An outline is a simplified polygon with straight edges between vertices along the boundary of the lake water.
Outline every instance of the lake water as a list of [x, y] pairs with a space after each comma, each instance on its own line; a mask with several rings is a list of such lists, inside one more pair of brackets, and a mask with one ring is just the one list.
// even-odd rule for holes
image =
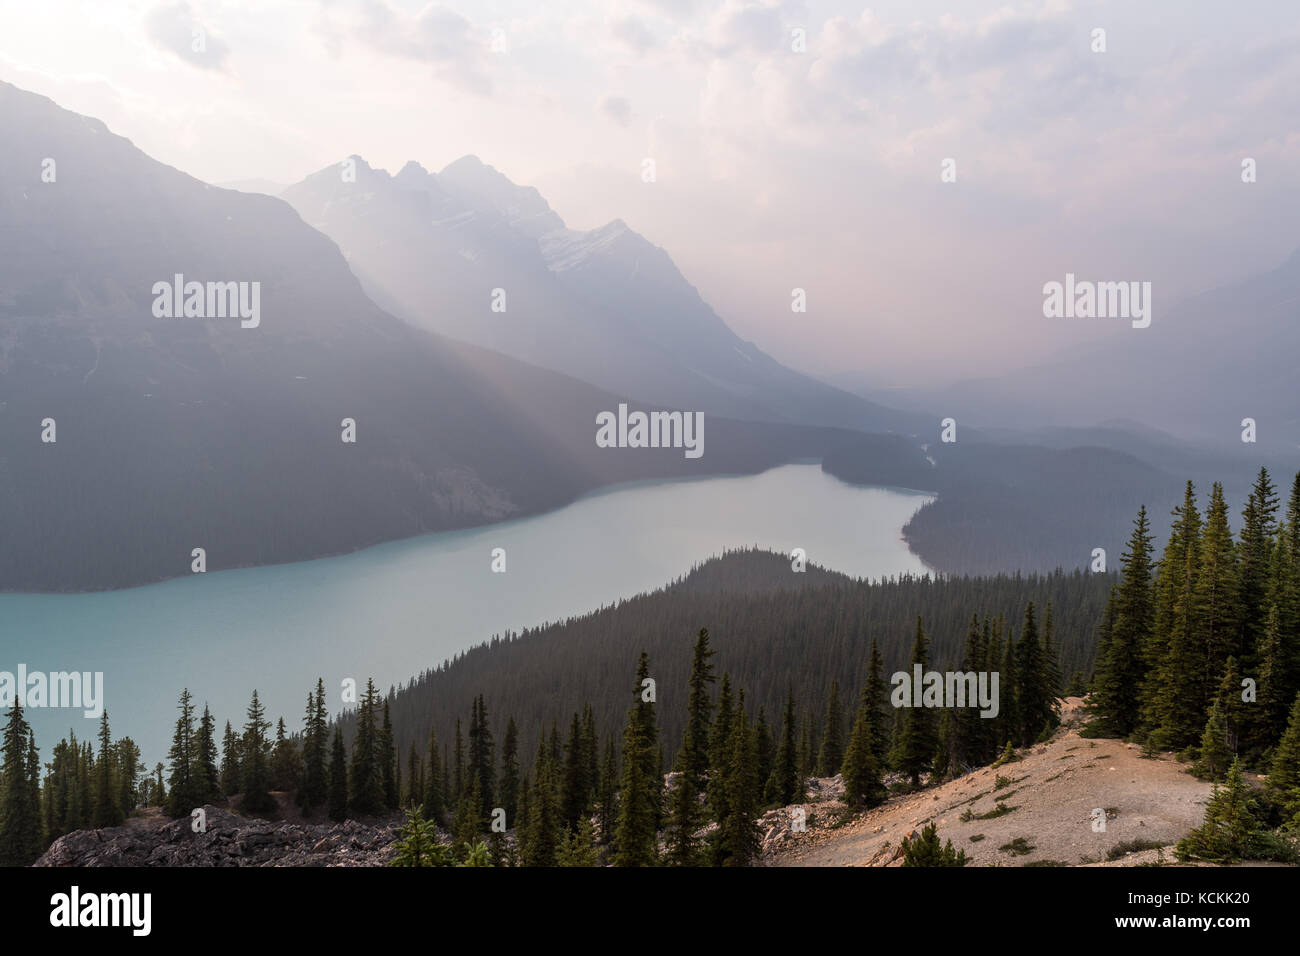
[[[0, 594], [0, 671], [103, 671], [106, 703], [114, 736], [129, 735], [141, 746], [148, 766], [167, 757], [179, 689], [188, 685], [200, 709], [208, 701], [219, 725], [242, 726], [250, 692], [257, 687], [272, 722], [282, 714], [291, 730], [299, 729], [307, 693], [321, 676], [338, 712], [340, 680], [373, 676], [384, 690], [505, 629], [515, 630], [579, 614], [665, 584], [698, 562], [727, 548], [757, 546], [783, 552], [803, 547], [810, 562], [869, 579], [925, 570], [901, 539], [901, 527], [930, 497], [917, 492], [849, 485], [823, 473], [817, 464], [792, 464], [757, 475], [622, 485], [596, 493], [550, 513], [470, 530], [429, 534], [368, 548], [348, 555], [291, 564], [205, 573], [138, 588], [78, 595]], [[97, 727], [78, 710], [30, 709], [43, 759], [69, 728], [88, 740]], [[494, 548], [505, 549], [506, 573], [491, 572]]]

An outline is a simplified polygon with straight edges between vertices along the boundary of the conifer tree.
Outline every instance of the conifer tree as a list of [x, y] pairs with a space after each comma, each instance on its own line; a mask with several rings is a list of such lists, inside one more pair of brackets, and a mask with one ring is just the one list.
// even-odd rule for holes
[[725, 816], [718, 819], [720, 852], [715, 859], [716, 863], [727, 866], [746, 866], [758, 855], [760, 840], [756, 819], [759, 800], [759, 783], [757, 769], [757, 750], [755, 738], [746, 716], [742, 692], [739, 703], [730, 723], [730, 757], [725, 770], [726, 787]]
[[410, 809], [420, 805], [424, 793], [423, 772], [415, 744], [413, 740], [408, 747], [407, 768], [407, 779], [403, 796], [404, 800], [403, 807]]
[[196, 743], [193, 722], [193, 707], [188, 689], [183, 689], [178, 707], [182, 714], [177, 721], [169, 754], [171, 769], [168, 785], [169, 795], [168, 814], [173, 817], [188, 816], [194, 808], [201, 805], [205, 794], [201, 792], [196, 775], [197, 765]]
[[468, 771], [469, 777], [464, 784], [471, 789], [477, 781], [480, 798], [478, 812], [485, 817], [491, 814], [496, 786], [494, 742], [490, 729], [485, 702], [481, 693], [474, 702], [469, 733], [469, 756]]
[[1052, 669], [1047, 662], [1035, 621], [1034, 605], [1031, 600], [1026, 608], [1024, 625], [1020, 639], [1016, 645], [1016, 669], [1018, 685], [1017, 715], [1020, 722], [1020, 745], [1028, 746], [1045, 733], [1050, 733], [1059, 723], [1059, 705], [1052, 688]]
[[839, 773], [843, 757], [843, 713], [839, 698], [838, 681], [832, 680], [823, 727], [821, 747], [818, 756], [815, 774], [819, 777], [831, 777]]
[[328, 716], [326, 708], [323, 680], [319, 678], [314, 695], [309, 693], [306, 711], [304, 716], [302, 785], [299, 790], [299, 805], [306, 814], [327, 803], [329, 791], [329, 780], [327, 766], [329, 754], [328, 733]]
[[1212, 706], [1202, 739], [1200, 755], [1194, 766], [1195, 774], [1203, 779], [1219, 782], [1223, 780], [1235, 756], [1227, 744], [1228, 730], [1221, 700], [1216, 698]]
[[298, 789], [302, 771], [301, 756], [295, 742], [288, 737], [284, 720], [282, 716], [277, 723], [275, 741], [271, 757], [271, 784], [274, 791], [291, 792]]
[[1233, 760], [1223, 786], [1215, 785], [1208, 803], [1204, 823], [1176, 845], [1176, 854], [1180, 860], [1206, 860], [1218, 862], [1230, 862], [1249, 857], [1254, 846], [1257, 823], [1250, 809], [1250, 791], [1243, 778], [1239, 758]]
[[345, 751], [341, 727], [336, 724], [332, 741], [327, 802], [328, 817], [336, 822], [346, 819], [349, 805], [347, 756]]
[[878, 805], [885, 797], [885, 789], [881, 780], [881, 772], [872, 735], [872, 704], [864, 688], [842, 764], [842, 773], [845, 785], [845, 802], [851, 807], [865, 806], [870, 807]]
[[1270, 800], [1279, 810], [1285, 822], [1294, 829], [1300, 829], [1300, 694], [1297, 695], [1291, 709], [1288, 725], [1274, 752], [1271, 767], [1266, 780], [1265, 790]]
[[765, 709], [760, 706], [755, 726], [758, 766], [758, 775], [760, 783], [765, 786], [770, 777], [775, 754], [774, 745], [771, 729], [766, 717]]
[[94, 810], [92, 816], [92, 826], [97, 828], [114, 827], [120, 825], [124, 816], [118, 801], [118, 795], [115, 785], [115, 760], [116, 752], [111, 739], [108, 720], [108, 713], [105, 709], [101, 714], [101, 721], [99, 735], [99, 749], [95, 767], [94, 800]]
[[768, 782], [766, 794], [767, 802], [782, 806], [786, 806], [792, 803], [799, 788], [793, 687], [791, 681], [788, 685], [780, 743], [777, 750], [771, 777]]
[[569, 737], [565, 746], [564, 769], [562, 781], [562, 817], [565, 827], [572, 832], [580, 820], [587, 814], [592, 783], [588, 776], [589, 763], [586, 751], [586, 743], [580, 715], [575, 711], [572, 716]]
[[119, 804], [124, 814], [129, 816], [139, 803], [138, 790], [138, 782], [141, 770], [141, 754], [139, 748], [130, 737], [123, 737], [117, 744], [117, 763], [120, 773], [118, 783]]
[[366, 690], [358, 706], [356, 728], [349, 777], [349, 789], [350, 809], [357, 815], [376, 815], [382, 812], [385, 806], [385, 796], [379, 750], [379, 698], [373, 684], [373, 679], [368, 679]]
[[397, 809], [399, 802], [399, 789], [397, 781], [397, 756], [388, 701], [383, 701], [382, 720], [376, 748], [382, 792], [383, 806], [390, 810]]
[[201, 802], [205, 804], [215, 802], [221, 799], [222, 793], [215, 734], [215, 721], [206, 703], [199, 723], [196, 747], [196, 792], [201, 794]]
[[868, 705], [867, 715], [874, 756], [882, 771], [888, 759], [892, 718], [887, 709], [888, 693], [888, 685], [884, 673], [884, 667], [877, 640], [873, 638], [868, 670], [867, 682], [864, 691], [866, 701]]
[[964, 851], [954, 849], [950, 838], [941, 848], [935, 823], [930, 823], [923, 827], [920, 837], [904, 842], [904, 861], [902, 865], [906, 867], [958, 867], [966, 865], [968, 859]]
[[655, 822], [659, 785], [652, 777], [652, 767], [656, 764], [657, 734], [654, 720], [653, 703], [647, 700], [643, 690], [649, 677], [648, 657], [643, 650], [637, 667], [636, 700], [629, 712], [625, 728], [622, 759], [623, 769], [615, 842], [615, 864], [621, 866], [649, 866], [655, 864], [657, 856], [657, 841]]
[[38, 772], [32, 766], [29, 754], [31, 747], [31, 732], [16, 694], [2, 738], [3, 759], [0, 763], [0, 778], [5, 783], [0, 790], [0, 866], [28, 866], [40, 855], [44, 843], [39, 802], [34, 796], [30, 783], [33, 772]]
[[247, 712], [247, 720], [241, 742], [241, 782], [242, 796], [241, 809], [248, 812], [262, 812], [274, 808], [275, 803], [270, 794], [270, 746], [266, 736], [270, 725], [266, 718], [256, 690], [254, 690]]
[[500, 792], [501, 806], [505, 811], [509, 827], [515, 825], [520, 783], [520, 769], [518, 759], [518, 730], [512, 715], [507, 722], [502, 748], [502, 762]]
[[525, 866], [542, 867], [557, 865], [566, 836], [561, 813], [557, 762], [543, 739], [539, 744], [535, 768], [536, 778], [530, 794], [528, 809], [527, 835], [524, 846], [523, 861]]
[[1166, 726], [1181, 726], [1194, 717], [1195, 706], [1188, 707], [1188, 698], [1175, 699], [1167, 693], [1171, 682], [1194, 680], [1196, 668], [1195, 637], [1193, 630], [1193, 598], [1199, 566], [1201, 523], [1193, 483], [1186, 483], [1183, 504], [1173, 510], [1174, 523], [1160, 561], [1153, 586], [1155, 614], [1151, 640], [1146, 650], [1147, 678], [1141, 692], [1140, 727], [1148, 733], [1148, 743], [1158, 747], [1168, 746]]
[[[899, 737], [894, 762], [896, 769], [908, 776], [913, 787], [919, 786], [921, 774], [929, 772], [937, 746], [937, 734], [933, 712], [922, 705], [922, 701], [912, 700], [911, 706], [901, 708]], [[909, 674], [919, 665], [923, 674], [929, 669], [928, 642], [921, 619], [918, 615], [912, 653], [910, 661]]]
[[1152, 540], [1146, 510], [1143, 506], [1138, 513], [1127, 548], [1122, 557], [1121, 582], [1114, 591], [1114, 606], [1111, 610], [1112, 620], [1104, 653], [1098, 657], [1089, 708], [1104, 731], [1119, 737], [1128, 737], [1136, 731], [1140, 722], [1140, 689], [1146, 680], [1155, 619], [1155, 607], [1152, 590]]
[[239, 741], [228, 720], [223, 734], [222, 761], [220, 775], [220, 785], [223, 792], [226, 796], [231, 796], [239, 791], [240, 783], [240, 764]]
[[425, 787], [423, 805], [427, 819], [441, 824], [446, 809], [445, 798], [445, 786], [443, 766], [435, 731], [431, 729], [427, 749], [427, 769], [425, 775]]
[[602, 844], [610, 844], [614, 834], [617, 818], [617, 797], [620, 780], [617, 761], [617, 753], [613, 738], [607, 737], [605, 753], [600, 775], [600, 794], [597, 802], [598, 812], [599, 839]]
[[594, 867], [600, 864], [595, 844], [593, 827], [589, 817], [581, 817], [572, 832], [568, 834], [558, 860], [558, 865], [565, 867]]

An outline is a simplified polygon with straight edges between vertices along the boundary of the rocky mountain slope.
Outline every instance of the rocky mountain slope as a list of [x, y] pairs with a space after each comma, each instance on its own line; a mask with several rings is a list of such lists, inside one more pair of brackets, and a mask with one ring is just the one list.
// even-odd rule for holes
[[[891, 799], [878, 808], [850, 817], [841, 801], [844, 786], [837, 780], [820, 781], [805, 809], [808, 832], [792, 832], [790, 808], [769, 812], [764, 819], [764, 850], [762, 866], [901, 866], [903, 842], [933, 821], [940, 839], [967, 853], [971, 866], [1089, 865], [1113, 862], [1123, 865], [1173, 861], [1172, 845], [1201, 823], [1212, 786], [1193, 777], [1172, 756], [1144, 757], [1138, 746], [1111, 739], [1085, 739], [1079, 736], [1081, 698], [1066, 698], [1062, 727], [1049, 742], [1020, 752], [1023, 758], [997, 768], [985, 767], [933, 789]], [[1126, 848], [1145, 845], [1149, 848], [1130, 854]]]

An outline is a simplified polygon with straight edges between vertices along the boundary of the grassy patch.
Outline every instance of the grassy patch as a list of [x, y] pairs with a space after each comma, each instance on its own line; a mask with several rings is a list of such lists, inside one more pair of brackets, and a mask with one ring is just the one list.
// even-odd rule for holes
[[1107, 861], [1117, 861], [1129, 853], [1162, 848], [1168, 846], [1168, 842], [1163, 842], [1141, 839], [1135, 839], [1116, 844], [1107, 851], [1106, 857]]
[[986, 838], [984, 834], [976, 834], [969, 837], [970, 842], [977, 842], [981, 841]]
[[1009, 853], [1014, 856], [1029, 855], [1035, 848], [1034, 844], [1029, 843], [1027, 839], [1023, 837], [1018, 837], [999, 847], [999, 851]]
[[1024, 867], [1067, 867], [1069, 864], [1062, 861], [1046, 859], [1030, 861], [1023, 864]]

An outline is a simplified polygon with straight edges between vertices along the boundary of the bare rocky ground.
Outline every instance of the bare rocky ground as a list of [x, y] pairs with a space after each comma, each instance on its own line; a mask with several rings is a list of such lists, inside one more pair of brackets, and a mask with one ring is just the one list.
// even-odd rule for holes
[[283, 794], [276, 794], [280, 808], [275, 820], [240, 816], [221, 806], [205, 806], [206, 832], [195, 834], [189, 817], [172, 820], [153, 807], [129, 818], [122, 827], [79, 831], [60, 837], [34, 865], [43, 867], [84, 866], [386, 866], [395, 854], [392, 846], [403, 818], [400, 814], [387, 819], [357, 822], [305, 821]]
[[[761, 821], [765, 844], [760, 866], [900, 866], [903, 840], [931, 821], [937, 825], [939, 838], [964, 851], [975, 866], [1061, 865], [1132, 865], [1173, 862], [1172, 845], [1201, 823], [1212, 786], [1185, 772], [1185, 766], [1169, 756], [1146, 758], [1138, 746], [1111, 739], [1081, 739], [1081, 698], [1066, 698], [1062, 713], [1063, 726], [1049, 742], [1019, 752], [1023, 759], [995, 768], [983, 768], [933, 789], [893, 798], [872, 810], [850, 816], [842, 802], [843, 784], [838, 778], [810, 782], [817, 787], [804, 807], [808, 831], [792, 833], [790, 808], [768, 812]], [[1108, 864], [1106, 855], [1113, 847], [1138, 840], [1169, 845], [1165, 849], [1135, 852]], [[1106, 813], [1105, 831], [1095, 832], [1093, 822], [1096, 807]], [[1000, 815], [978, 819], [1001, 806], [1007, 809]]]

